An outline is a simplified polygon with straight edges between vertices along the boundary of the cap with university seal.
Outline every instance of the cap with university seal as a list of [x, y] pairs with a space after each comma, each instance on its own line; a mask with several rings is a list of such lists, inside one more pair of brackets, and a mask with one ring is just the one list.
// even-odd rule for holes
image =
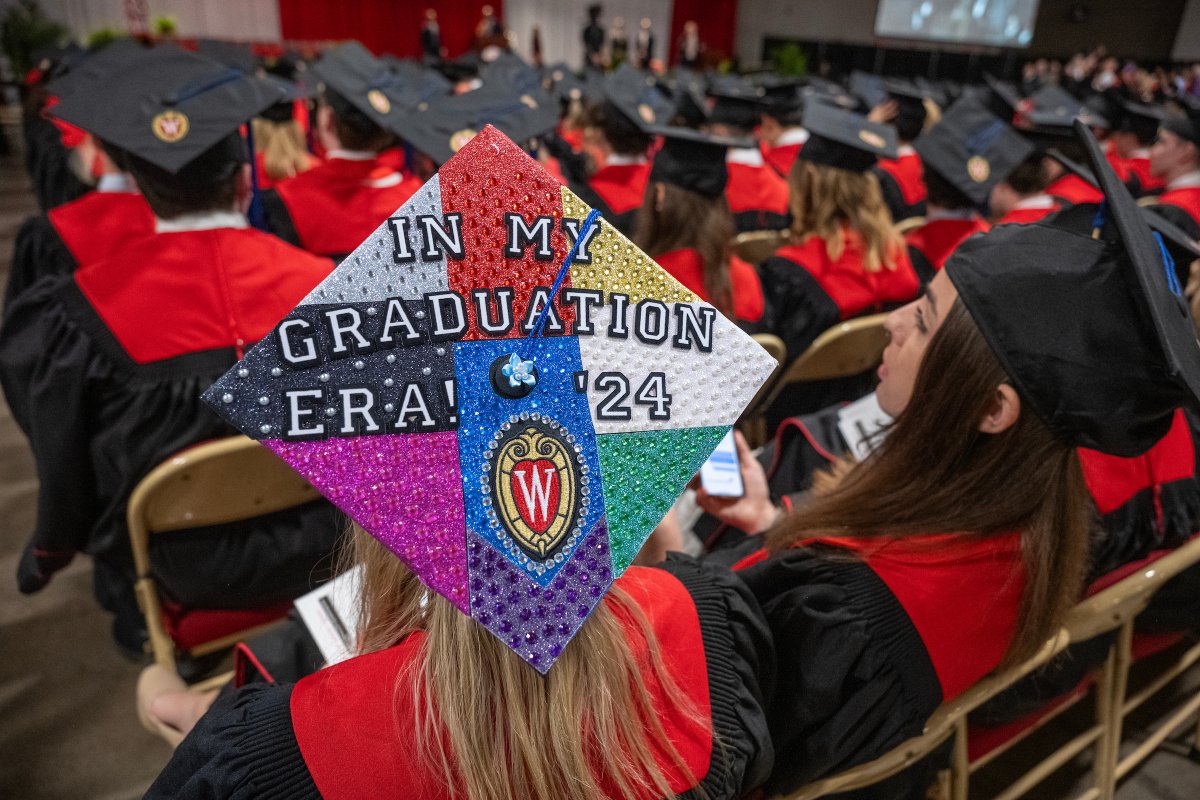
[[532, 139], [552, 131], [558, 123], [558, 104], [549, 94], [536, 89], [520, 94], [501, 84], [492, 81], [473, 91], [421, 104], [407, 113], [394, 115], [388, 128], [439, 164], [447, 161], [485, 126], [491, 124], [514, 140], [526, 145]]
[[428, 585], [542, 672], [549, 668], [773, 369], [774, 361], [734, 324], [678, 283], [495, 128], [486, 127], [447, 161], [433, 178], [374, 232], [203, 397], [223, 418], [279, 455], [354, 520], [402, 559]]
[[325, 95], [336, 108], [343, 100], [376, 125], [387, 128], [394, 112], [394, 97], [389, 92], [405, 82], [405, 78], [390, 65], [372, 54], [359, 42], [351, 41], [328, 50], [310, 69], [315, 77], [324, 87], [333, 91], [336, 96]]
[[605, 101], [617, 109], [622, 116], [643, 131], [653, 126], [667, 124], [674, 108], [672, 102], [658, 87], [657, 82], [653, 76], [625, 63], [606, 77], [603, 92]]
[[241, 125], [287, 95], [280, 86], [170, 45], [164, 45], [133, 54], [119, 69], [107, 74], [103, 91], [73, 91], [51, 110], [52, 114], [93, 134], [93, 135], [174, 174], [237, 131]]
[[1034, 147], [1010, 126], [994, 115], [978, 100], [972, 97], [964, 97], [949, 108], [939, 123], [924, 133], [913, 144], [926, 169], [936, 172], [980, 208], [986, 205], [992, 188], [1004, 179], [1034, 151]]
[[809, 131], [810, 137], [798, 157], [813, 163], [864, 173], [881, 158], [897, 158], [897, 137], [894, 127], [869, 121], [866, 116], [843, 110], [819, 102], [808, 104], [803, 117], [803, 127]]
[[1064, 229], [1051, 223], [1000, 226], [984, 235], [967, 240], [947, 261], [945, 269], [979, 329], [1005, 369], [1022, 398], [1064, 442], [1127, 458], [1144, 452], [1168, 432], [1175, 409], [1200, 395], [1200, 343], [1168, 249], [1154, 234], [1127, 189], [1122, 185], [1085, 123], [1074, 123], [1105, 198], [1095, 235]]

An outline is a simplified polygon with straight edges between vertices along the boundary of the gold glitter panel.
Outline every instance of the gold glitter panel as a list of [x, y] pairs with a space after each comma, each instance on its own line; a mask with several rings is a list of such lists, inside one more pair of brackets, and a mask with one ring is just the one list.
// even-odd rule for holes
[[[669, 303], [698, 302], [699, 298], [672, 277], [619, 232], [606, 223], [592, 240], [589, 249], [592, 255], [592, 264], [573, 263], [570, 269], [570, 285], [581, 288], [598, 289], [606, 293], [615, 291], [627, 293], [632, 304], [644, 299], [655, 299]], [[561, 187], [564, 216], [582, 221], [590, 211], [589, 207], [566, 187]]]

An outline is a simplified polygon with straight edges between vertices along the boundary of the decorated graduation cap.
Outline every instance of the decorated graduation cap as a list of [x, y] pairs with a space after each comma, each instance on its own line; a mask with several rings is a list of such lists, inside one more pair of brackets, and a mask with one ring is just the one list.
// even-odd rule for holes
[[284, 91], [279, 86], [168, 44], [134, 54], [121, 68], [107, 74], [104, 91], [73, 92], [53, 108], [50, 113], [168, 173], [180, 176], [187, 167], [189, 177], [199, 180], [220, 179], [226, 167], [246, 160], [245, 145], [234, 135], [242, 124], [284, 97]]
[[893, 127], [869, 121], [865, 116], [820, 103], [809, 103], [803, 117], [803, 126], [812, 135], [801, 151], [799, 157], [815, 164], [840, 168], [856, 172], [864, 172], [874, 165], [879, 158], [897, 158], [896, 132]]
[[724, 192], [728, 179], [726, 163], [726, 153], [729, 148], [745, 148], [754, 146], [754, 139], [717, 136], [686, 128], [664, 126], [653, 131], [662, 136], [662, 146], [655, 155], [649, 178], [650, 182], [660, 182], [676, 186], [709, 198], [721, 196]]
[[1142, 453], [1162, 437], [1171, 424], [1174, 409], [1200, 395], [1200, 343], [1170, 257], [1111, 168], [1085, 123], [1075, 123], [1104, 196], [1094, 237], [1045, 224], [1002, 226], [962, 244], [944, 267], [975, 322], [1024, 399], [1063, 441], [1127, 458]]
[[977, 206], [986, 206], [992, 188], [1004, 179], [1034, 151], [1034, 147], [1010, 126], [994, 115], [978, 100], [965, 96], [948, 109], [939, 123], [916, 139], [914, 146], [927, 170], [933, 170], [958, 190]]
[[542, 672], [547, 671], [772, 370], [774, 361], [731, 322], [673, 279], [500, 132], [488, 126], [472, 139], [204, 395], [222, 417], [275, 452], [408, 565], [430, 589], [441, 594]]

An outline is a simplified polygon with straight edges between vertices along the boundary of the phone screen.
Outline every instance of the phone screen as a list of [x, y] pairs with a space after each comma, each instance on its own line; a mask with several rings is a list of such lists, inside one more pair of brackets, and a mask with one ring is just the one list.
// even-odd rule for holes
[[714, 496], [729, 497], [739, 497], [745, 494], [740, 472], [740, 465], [732, 429], [723, 438], [706, 462], [701, 466], [700, 473], [701, 484], [707, 493]]

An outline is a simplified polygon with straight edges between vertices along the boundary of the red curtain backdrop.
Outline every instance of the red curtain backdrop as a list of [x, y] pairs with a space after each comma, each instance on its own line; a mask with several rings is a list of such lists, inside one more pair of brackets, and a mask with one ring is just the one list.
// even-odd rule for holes
[[333, 41], [356, 38], [376, 54], [392, 54], [403, 57], [420, 57], [419, 36], [425, 10], [430, 7], [437, 11], [442, 41], [452, 59], [470, 48], [483, 5], [491, 5], [503, 22], [503, 0], [405, 0], [401, 2], [389, 0], [279, 0], [281, 32], [285, 40]]
[[705, 44], [710, 55], [726, 57], [732, 56], [734, 49], [738, 0], [674, 0], [673, 5], [670, 45], [670, 64], [675, 64], [678, 57], [678, 45], [685, 23], [690, 20], [698, 22], [700, 39]]

